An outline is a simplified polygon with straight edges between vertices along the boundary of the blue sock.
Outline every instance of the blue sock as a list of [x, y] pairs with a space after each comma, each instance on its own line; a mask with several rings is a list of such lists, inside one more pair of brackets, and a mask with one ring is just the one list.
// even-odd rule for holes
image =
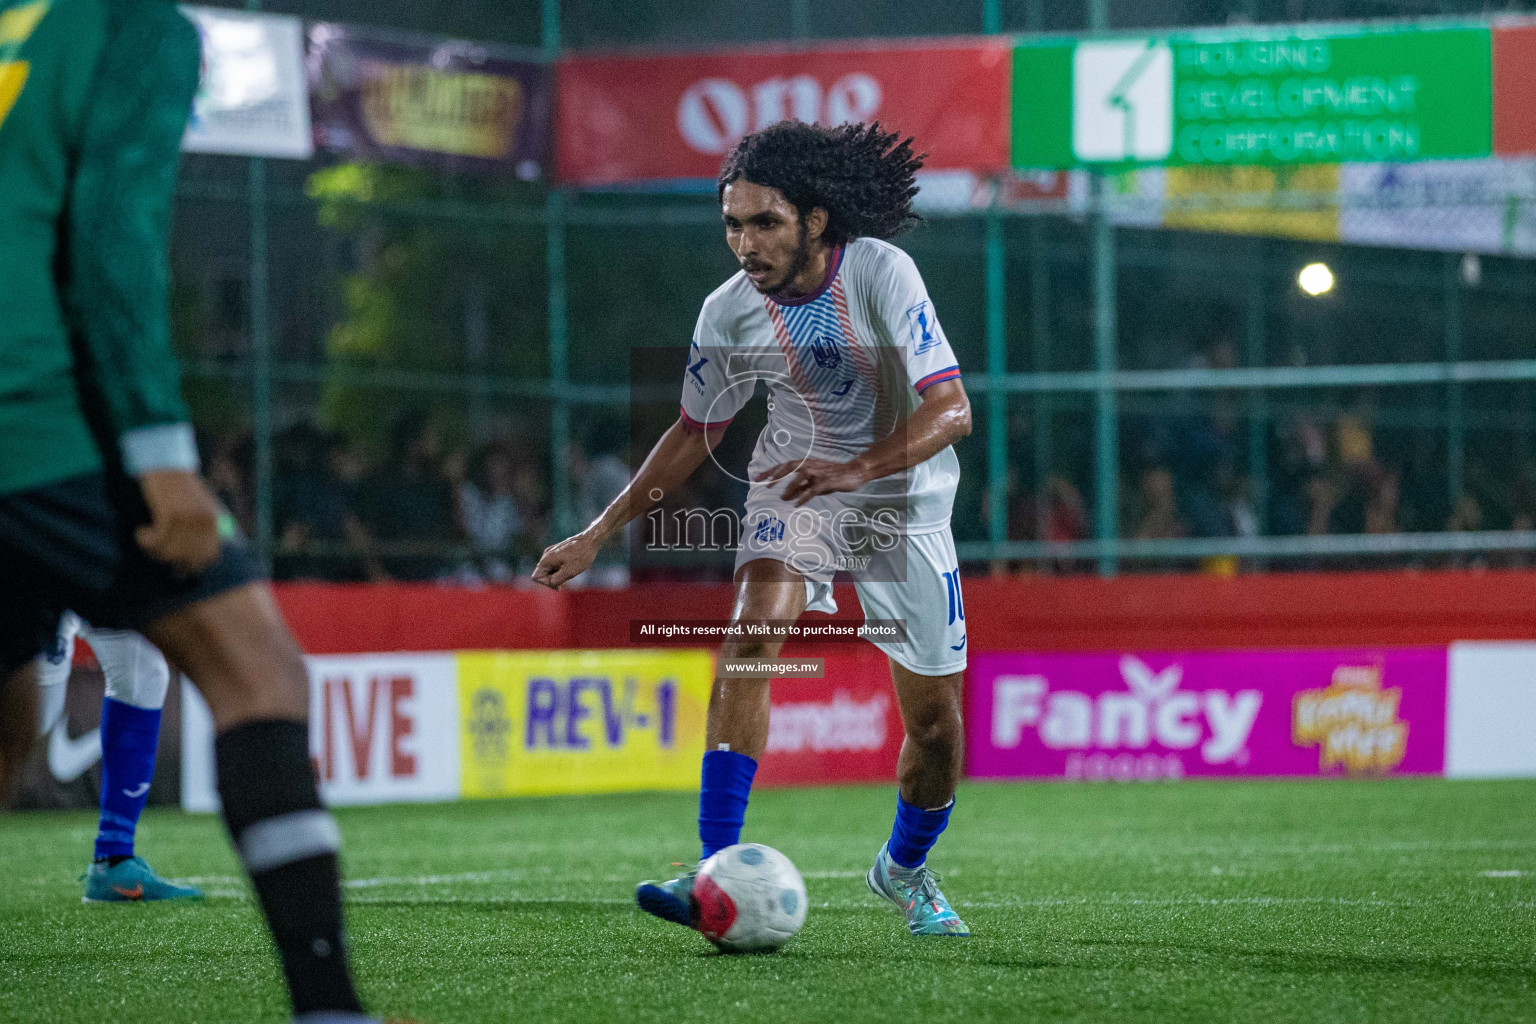
[[756, 759], [726, 749], [705, 752], [703, 759], [698, 825], [703, 857], [707, 858], [719, 850], [738, 843], [743, 825], [751, 787], [757, 766]]
[[923, 864], [929, 851], [946, 827], [953, 805], [953, 800], [938, 810], [924, 810], [909, 804], [898, 794], [897, 812], [887, 849], [892, 860], [898, 865], [905, 868], [916, 868]]
[[95, 859], [133, 856], [136, 826], [144, 808], [153, 773], [161, 719], [161, 709], [144, 709], [107, 697], [103, 703], [101, 722], [103, 758], [99, 831], [95, 846]]

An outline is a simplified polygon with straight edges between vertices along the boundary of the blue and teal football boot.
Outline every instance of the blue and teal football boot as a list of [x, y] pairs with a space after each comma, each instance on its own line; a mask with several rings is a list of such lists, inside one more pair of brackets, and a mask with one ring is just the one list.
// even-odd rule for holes
[[909, 931], [914, 935], [929, 936], [968, 937], [971, 933], [969, 927], [960, 919], [938, 887], [939, 876], [924, 865], [911, 869], [902, 867], [891, 860], [886, 846], [882, 846], [875, 862], [866, 877], [867, 884], [874, 894], [895, 904], [905, 917]]
[[111, 867], [106, 861], [94, 862], [85, 876], [86, 886], [83, 902], [139, 902], [173, 900], [194, 900], [203, 898], [203, 893], [196, 888], [179, 886], [160, 878], [143, 859], [133, 856]]
[[[644, 881], [637, 886], [635, 897], [640, 908], [653, 915], [668, 921], [691, 928], [697, 928], [697, 908], [692, 892], [698, 869], [697, 864], [684, 870], [677, 878], [665, 881]], [[685, 865], [675, 864], [681, 868]]]

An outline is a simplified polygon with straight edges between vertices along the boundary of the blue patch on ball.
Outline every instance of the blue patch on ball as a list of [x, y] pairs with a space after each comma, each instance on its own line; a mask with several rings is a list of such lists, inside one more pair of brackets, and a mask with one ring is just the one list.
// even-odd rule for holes
[[794, 890], [784, 889], [781, 893], [779, 902], [784, 913], [788, 915], [792, 915], [796, 912], [798, 905], [798, 895]]
[[764, 855], [760, 850], [753, 848], [748, 848], [741, 851], [739, 855], [739, 859], [741, 863], [751, 866], [757, 866], [764, 862]]

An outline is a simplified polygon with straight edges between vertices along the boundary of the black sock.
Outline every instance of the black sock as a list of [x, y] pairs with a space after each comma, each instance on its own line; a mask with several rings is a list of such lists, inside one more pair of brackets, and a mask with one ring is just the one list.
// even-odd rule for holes
[[237, 725], [216, 738], [217, 777], [224, 818], [254, 886], [280, 955], [295, 1015], [319, 1011], [362, 1012], [350, 974], [342, 927], [338, 858], [339, 838], [333, 818], [321, 806], [308, 750], [306, 726], [301, 722], [270, 720]]

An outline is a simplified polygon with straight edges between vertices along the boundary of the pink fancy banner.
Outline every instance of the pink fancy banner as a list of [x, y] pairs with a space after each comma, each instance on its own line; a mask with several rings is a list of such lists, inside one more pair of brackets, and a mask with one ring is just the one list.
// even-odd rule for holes
[[1436, 647], [1325, 650], [1110, 654], [972, 654], [967, 703], [968, 775], [978, 778], [1041, 777], [1130, 780], [1203, 776], [1440, 773], [1444, 765], [1447, 688], [1447, 650]]

